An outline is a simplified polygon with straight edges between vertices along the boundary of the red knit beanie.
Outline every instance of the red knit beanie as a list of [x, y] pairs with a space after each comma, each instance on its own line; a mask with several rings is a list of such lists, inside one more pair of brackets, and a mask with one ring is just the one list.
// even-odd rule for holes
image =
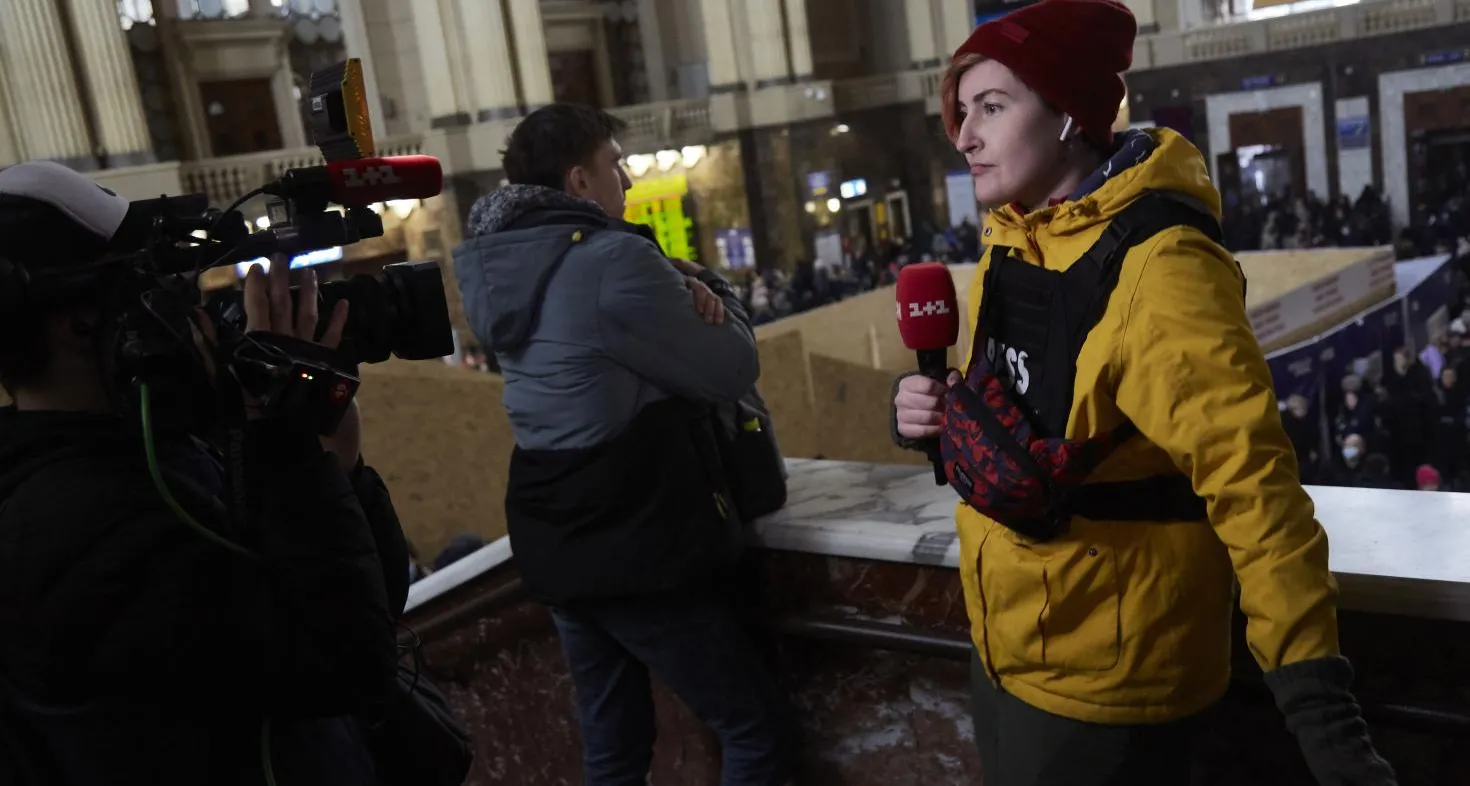
[[1027, 85], [1048, 102], [1072, 117], [1087, 137], [1105, 151], [1111, 148], [1113, 126], [1126, 90], [1120, 75], [1131, 66], [1137, 23], [1130, 9], [1116, 0], [1043, 0], [981, 25], [955, 53], [954, 58], [973, 53], [1007, 66]]

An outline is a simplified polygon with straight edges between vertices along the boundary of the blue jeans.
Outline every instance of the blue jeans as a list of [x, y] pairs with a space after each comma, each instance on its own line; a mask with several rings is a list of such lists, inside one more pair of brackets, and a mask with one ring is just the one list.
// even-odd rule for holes
[[582, 733], [585, 786], [644, 786], [651, 766], [656, 729], [649, 674], [651, 670], [719, 737], [723, 750], [722, 786], [783, 786], [789, 776], [793, 734], [788, 731], [789, 714], [784, 701], [731, 606], [713, 596], [696, 594], [585, 602], [553, 610], [576, 693]]

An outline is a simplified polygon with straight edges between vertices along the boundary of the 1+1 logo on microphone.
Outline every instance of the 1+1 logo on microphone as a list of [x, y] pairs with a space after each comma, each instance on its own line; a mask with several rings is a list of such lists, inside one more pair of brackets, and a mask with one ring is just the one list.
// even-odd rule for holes
[[388, 185], [400, 184], [401, 180], [391, 165], [384, 164], [382, 165], [366, 167], [360, 175], [356, 168], [343, 168], [342, 172], [346, 187], [351, 188], [360, 188], [365, 186]]
[[[947, 303], [941, 299], [924, 303], [916, 301], [908, 303], [909, 309], [908, 318], [919, 318], [949, 314], [950, 310]], [[899, 319], [904, 318], [900, 310]]]

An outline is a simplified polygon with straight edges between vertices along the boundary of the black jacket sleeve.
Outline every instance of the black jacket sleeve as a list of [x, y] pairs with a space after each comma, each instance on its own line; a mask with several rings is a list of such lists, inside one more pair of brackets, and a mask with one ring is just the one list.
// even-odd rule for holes
[[368, 522], [382, 567], [389, 611], [395, 620], [400, 617], [406, 605], [409, 587], [409, 554], [406, 539], [386, 485], [379, 474], [359, 458], [358, 464], [349, 476], [356, 495]]
[[[246, 533], [233, 533], [255, 556], [236, 555], [202, 538], [161, 503], [150, 485], [132, 492], [140, 507], [104, 527], [110, 532], [131, 531], [124, 550], [106, 555], [119, 565], [117, 585], [99, 599], [115, 618], [101, 636], [89, 664], [102, 684], [133, 686], [155, 699], [231, 707], [244, 718], [254, 714], [277, 718], [326, 717], [356, 713], [382, 699], [391, 685], [396, 661], [395, 622], [388, 606], [385, 571], [363, 503], [334, 455], [323, 451], [316, 436], [275, 423], [251, 423], [246, 436], [245, 463], [250, 514]], [[222, 525], [200, 502], [185, 505], [201, 523], [218, 528]]]
[[391, 684], [396, 660], [395, 620], [389, 610], [383, 568], [368, 515], [335, 456], [323, 450], [315, 435], [288, 428], [285, 423], [263, 422], [255, 425], [247, 445], [248, 467], [255, 471], [253, 525], [258, 528], [260, 560], [237, 562], [243, 574], [235, 597], [240, 605], [242, 645], [259, 636], [259, 650], [245, 646], [241, 669], [259, 668], [265, 683], [262, 687], [274, 713], [285, 715], [329, 715], [358, 710], [364, 701], [376, 698]]

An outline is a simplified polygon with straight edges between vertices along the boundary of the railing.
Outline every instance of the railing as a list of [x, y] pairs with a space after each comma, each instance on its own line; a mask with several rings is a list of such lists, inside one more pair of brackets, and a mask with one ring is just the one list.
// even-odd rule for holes
[[[265, 183], [279, 177], [289, 169], [314, 166], [322, 163], [322, 157], [316, 148], [311, 147], [223, 157], [181, 164], [181, 178], [187, 193], [207, 193], [211, 204], [221, 207], [227, 205]], [[379, 156], [412, 155], [422, 151], [423, 139], [418, 135], [393, 137], [380, 141], [377, 146]]]
[[628, 127], [619, 140], [629, 148], [677, 146], [709, 141], [715, 133], [712, 125], [708, 100], [693, 99], [634, 105], [609, 109], [609, 113], [624, 121]]
[[893, 105], [902, 102], [899, 80], [900, 74], [894, 73], [833, 82], [833, 93], [835, 109], [853, 111]]
[[1148, 43], [1150, 58], [1136, 58], [1135, 70], [1185, 65], [1192, 63], [1232, 58], [1410, 31], [1470, 20], [1470, 0], [1366, 0], [1358, 4], [1324, 9], [1253, 21], [1233, 22], [1195, 30], [1166, 32], [1140, 39]]

